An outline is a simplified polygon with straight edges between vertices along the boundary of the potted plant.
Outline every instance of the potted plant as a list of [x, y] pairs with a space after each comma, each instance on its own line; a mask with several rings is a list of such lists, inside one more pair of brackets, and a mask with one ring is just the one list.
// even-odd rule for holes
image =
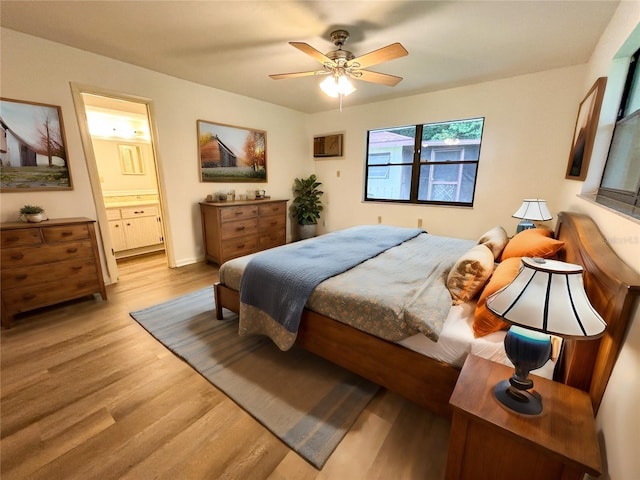
[[35, 223], [42, 222], [43, 218], [44, 209], [39, 206], [29, 205], [25, 205], [20, 209], [19, 213], [26, 221]]
[[317, 175], [313, 174], [306, 178], [296, 178], [293, 186], [294, 198], [290, 210], [298, 225], [298, 235], [300, 239], [310, 238], [316, 235], [317, 231], [317, 223], [323, 208], [320, 199], [324, 192], [317, 188], [322, 184], [317, 181]]

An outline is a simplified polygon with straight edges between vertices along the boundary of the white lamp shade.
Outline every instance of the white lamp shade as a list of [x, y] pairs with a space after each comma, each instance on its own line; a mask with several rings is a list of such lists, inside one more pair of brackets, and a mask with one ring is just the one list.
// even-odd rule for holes
[[590, 303], [583, 286], [581, 266], [558, 261], [524, 257], [520, 271], [512, 282], [497, 292], [489, 296], [486, 303], [488, 309], [508, 322], [522, 327], [567, 338], [599, 337], [605, 331], [606, 324]]
[[545, 221], [550, 220], [553, 218], [546, 204], [546, 200], [540, 199], [525, 199], [520, 207], [512, 216], [515, 218], [539, 221]]
[[327, 95], [335, 98], [340, 95], [347, 96], [354, 92], [356, 89], [346, 76], [342, 75], [335, 76], [331, 75], [324, 80], [320, 83], [320, 87]]

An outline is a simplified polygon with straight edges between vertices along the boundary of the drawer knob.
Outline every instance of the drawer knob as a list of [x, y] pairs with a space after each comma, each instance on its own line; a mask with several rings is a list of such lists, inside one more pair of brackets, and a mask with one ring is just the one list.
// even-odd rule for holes
[[241, 249], [245, 247], [245, 244], [240, 244], [236, 246], [238, 247], [236, 248]]
[[23, 300], [27, 300], [25, 301], [31, 300], [37, 297], [36, 296], [36, 295], [31, 293], [27, 293], [22, 296]]
[[236, 228], [237, 231], [241, 231], [245, 229], [245, 226], [241, 226]]
[[11, 259], [15, 260], [19, 260], [24, 258], [24, 254], [19, 252], [20, 253], [15, 253], [11, 255]]
[[61, 236], [64, 237], [68, 237], [73, 235], [73, 233], [68, 231], [64, 231], [66, 232], [62, 232]]
[[82, 270], [83, 267], [81, 266], [73, 266], [72, 269], [74, 271], [78, 271]]
[[79, 250], [77, 248], [73, 247], [67, 249], [67, 253], [75, 253]]
[[142, 211], [134, 211], [134, 214], [143, 214], [145, 213], [143, 209]]
[[15, 279], [19, 281], [25, 280], [29, 276], [26, 274], [19, 274], [15, 276]]

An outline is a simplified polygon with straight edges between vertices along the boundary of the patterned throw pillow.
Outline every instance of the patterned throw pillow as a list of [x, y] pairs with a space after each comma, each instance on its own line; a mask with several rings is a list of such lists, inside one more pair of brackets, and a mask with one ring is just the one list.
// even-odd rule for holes
[[451, 269], [447, 278], [447, 287], [451, 294], [454, 305], [466, 302], [474, 298], [482, 289], [493, 272], [494, 264], [494, 256], [491, 250], [485, 245], [476, 245], [460, 257]]

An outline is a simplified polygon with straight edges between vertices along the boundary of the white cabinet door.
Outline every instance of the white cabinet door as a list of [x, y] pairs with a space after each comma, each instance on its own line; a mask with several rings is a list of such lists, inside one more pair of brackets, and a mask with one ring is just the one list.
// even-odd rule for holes
[[125, 231], [122, 220], [110, 220], [109, 225], [112, 244], [114, 251], [117, 252], [127, 249], [127, 245], [125, 235]]
[[162, 243], [161, 231], [159, 225], [158, 217], [154, 216], [144, 216], [136, 218], [131, 218], [123, 219], [123, 223], [125, 227], [125, 231], [127, 248], [136, 248], [158, 244]]

